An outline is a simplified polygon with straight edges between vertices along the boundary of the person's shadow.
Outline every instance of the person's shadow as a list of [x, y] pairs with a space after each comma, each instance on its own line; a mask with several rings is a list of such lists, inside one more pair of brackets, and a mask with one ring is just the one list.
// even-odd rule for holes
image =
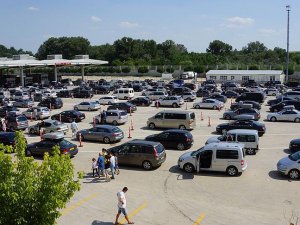
[[114, 225], [114, 223], [112, 222], [105, 222], [97, 220], [94, 220], [91, 225]]

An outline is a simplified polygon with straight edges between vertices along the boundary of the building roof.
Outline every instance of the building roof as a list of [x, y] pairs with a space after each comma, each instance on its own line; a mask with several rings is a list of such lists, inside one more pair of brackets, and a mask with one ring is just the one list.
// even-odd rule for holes
[[279, 75], [283, 74], [283, 71], [281, 70], [211, 70], [207, 72], [206, 75]]

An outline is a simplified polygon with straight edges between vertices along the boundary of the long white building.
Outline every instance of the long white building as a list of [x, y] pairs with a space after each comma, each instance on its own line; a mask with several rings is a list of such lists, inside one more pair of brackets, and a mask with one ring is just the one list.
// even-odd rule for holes
[[206, 79], [209, 80], [214, 80], [219, 83], [221, 83], [232, 80], [238, 83], [240, 83], [244, 82], [248, 80], [254, 80], [259, 83], [264, 83], [270, 81], [281, 81], [281, 83], [283, 83], [285, 79], [285, 75], [283, 71], [279, 70], [211, 70], [206, 73]]

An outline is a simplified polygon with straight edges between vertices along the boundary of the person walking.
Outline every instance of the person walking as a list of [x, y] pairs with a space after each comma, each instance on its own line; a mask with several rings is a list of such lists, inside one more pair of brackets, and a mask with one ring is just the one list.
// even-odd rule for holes
[[105, 155], [104, 158], [105, 162], [104, 163], [104, 170], [105, 178], [107, 182], [111, 182], [109, 181], [111, 180], [109, 175], [108, 170], [110, 167], [110, 155]]
[[97, 161], [98, 165], [98, 175], [99, 179], [101, 174], [102, 175], [104, 171], [105, 166], [104, 161], [103, 153], [101, 152], [100, 151], [99, 156]]
[[112, 154], [112, 150], [109, 154], [110, 158], [110, 165], [111, 175], [112, 173], [111, 179], [115, 179], [114, 172], [115, 174], [115, 157], [113, 153]]
[[126, 220], [127, 220], [128, 224], [134, 224], [134, 222], [130, 221], [128, 217], [127, 209], [126, 208], [127, 204], [126, 203], [126, 198], [125, 194], [128, 190], [127, 186], [126, 188], [125, 186], [122, 190], [117, 193], [118, 201], [118, 212], [116, 216], [115, 225], [117, 225], [119, 224], [118, 220], [121, 213], [124, 215]]
[[106, 112], [104, 109], [101, 115], [101, 121], [103, 124], [106, 123]]
[[78, 130], [78, 126], [75, 121], [74, 119], [71, 124], [72, 137], [74, 137], [76, 134]]
[[93, 158], [92, 161], [92, 165], [93, 177], [95, 177], [95, 174], [98, 175], [98, 164], [95, 158]]
[[5, 133], [7, 128], [6, 124], [6, 121], [3, 117], [1, 120], [2, 129]]
[[115, 169], [114, 167], [116, 175], [119, 175], [120, 172], [118, 164], [118, 157], [113, 153], [115, 161]]
[[33, 112], [35, 113], [33, 113], [34, 115], [35, 120], [37, 120], [38, 116], [37, 113], [38, 115], [37, 108], [34, 108]]

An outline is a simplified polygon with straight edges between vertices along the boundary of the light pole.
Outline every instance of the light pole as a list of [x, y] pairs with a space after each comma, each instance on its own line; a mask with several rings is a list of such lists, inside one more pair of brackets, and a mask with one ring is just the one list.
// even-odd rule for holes
[[287, 5], [286, 8], [287, 14], [288, 12], [287, 17], [287, 48], [286, 63], [286, 75], [285, 79], [287, 83], [288, 80], [289, 66], [289, 18], [291, 9], [290, 5]]

